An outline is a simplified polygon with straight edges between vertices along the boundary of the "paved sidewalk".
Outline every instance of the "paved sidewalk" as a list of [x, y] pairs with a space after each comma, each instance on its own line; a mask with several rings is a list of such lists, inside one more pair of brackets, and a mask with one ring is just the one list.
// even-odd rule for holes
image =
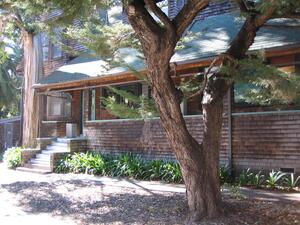
[[[45, 175], [22, 172], [6, 169], [3, 164], [0, 164], [0, 223], [6, 225], [33, 225], [37, 224], [50, 225], [107, 224], [184, 224], [180, 219], [185, 215], [186, 203], [184, 199], [185, 191], [184, 185], [180, 184], [166, 184], [159, 182], [138, 181], [130, 179], [122, 179], [103, 177], [81, 174], [49, 174]], [[239, 195], [247, 198], [278, 202], [278, 204], [285, 202], [288, 205], [300, 204], [300, 193], [287, 193], [241, 188], [238, 192]], [[222, 193], [229, 194], [233, 192], [229, 189], [224, 189]]]
[[[140, 189], [148, 191], [172, 192], [177, 193], [185, 193], [185, 186], [182, 184], [169, 184], [161, 182], [155, 181], [140, 181], [132, 179], [103, 177], [84, 174], [55, 174], [55, 173], [44, 175], [25, 172], [21, 172], [13, 170], [6, 169], [2, 163], [0, 166], [0, 184], [6, 184], [14, 182], [27, 181], [37, 181], [41, 182], [61, 180], [88, 181], [98, 182], [99, 184], [109, 186], [131, 188], [136, 189]], [[253, 189], [243, 187], [239, 189], [239, 194], [244, 197], [272, 201], [300, 201], [300, 193], [276, 191], [272, 191], [259, 189]], [[226, 194], [232, 192], [228, 189], [224, 187], [223, 192]]]

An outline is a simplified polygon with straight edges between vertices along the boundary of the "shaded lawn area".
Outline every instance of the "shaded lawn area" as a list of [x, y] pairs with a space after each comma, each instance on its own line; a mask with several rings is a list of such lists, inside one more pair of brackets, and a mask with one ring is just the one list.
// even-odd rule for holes
[[[16, 203], [16, 207], [27, 213], [36, 215], [46, 213], [54, 217], [63, 218], [70, 218], [76, 224], [181, 224], [185, 224], [187, 212], [187, 205], [184, 193], [177, 193], [157, 191], [152, 191], [145, 189], [138, 189], [105, 185], [98, 181], [86, 180], [50, 180], [49, 182], [25, 181], [15, 182], [0, 185], [0, 202], [2, 198], [11, 199]], [[227, 211], [227, 216], [215, 221], [203, 221], [199, 224], [208, 225], [216, 224], [233, 225], [246, 224], [271, 225], [300, 224], [300, 202], [282, 201], [276, 202], [257, 200], [246, 198], [241, 198], [235, 194], [234, 196], [224, 195], [225, 208]]]

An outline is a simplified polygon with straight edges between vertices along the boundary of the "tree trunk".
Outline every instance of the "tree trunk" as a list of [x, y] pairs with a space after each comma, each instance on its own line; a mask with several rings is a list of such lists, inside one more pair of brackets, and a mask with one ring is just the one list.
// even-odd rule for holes
[[193, 138], [187, 129], [186, 124], [180, 109], [180, 97], [170, 79], [169, 72], [169, 67], [165, 67], [154, 59], [153, 63], [148, 59], [149, 70], [148, 77], [152, 85], [152, 94], [160, 113], [161, 123], [166, 133], [169, 142], [176, 155], [176, 158], [180, 165], [184, 181], [186, 186], [188, 203], [190, 212], [189, 217], [189, 221], [197, 221], [205, 217], [211, 218], [219, 216], [223, 213], [218, 173], [219, 169], [219, 151], [221, 135], [223, 103], [222, 105], [222, 98], [212, 102], [208, 92], [205, 94], [208, 100], [203, 108], [204, 138], [202, 146]]
[[24, 147], [36, 147], [36, 138], [38, 137], [40, 117], [39, 110], [39, 98], [36, 92], [32, 87], [32, 86], [38, 79], [41, 73], [42, 63], [41, 57], [40, 42], [40, 37], [28, 32], [23, 31], [23, 35], [24, 39], [23, 43], [24, 51], [24, 72], [23, 109], [23, 139], [22, 139]]
[[[171, 57], [173, 56], [176, 44], [188, 26], [199, 12], [208, 5], [209, 1], [188, 1], [183, 8], [172, 21], [167, 18], [152, 1], [142, 1], [134, 0], [129, 3], [124, 5], [130, 22], [141, 43], [147, 66], [147, 77], [151, 85], [153, 97], [160, 115], [162, 125], [166, 133], [167, 138], [173, 150], [180, 165], [183, 177], [187, 190], [187, 196], [190, 213], [189, 218], [190, 222], [199, 220], [204, 217], [210, 218], [219, 216], [223, 211], [218, 173], [219, 169], [219, 151], [221, 139], [222, 118], [223, 106], [223, 99], [233, 79], [230, 75], [222, 74], [220, 70], [206, 77], [202, 101], [204, 130], [203, 135], [203, 141], [201, 145], [193, 138], [187, 129], [186, 124], [180, 109], [180, 104], [182, 97], [182, 93], [176, 89], [172, 79], [169, 66]], [[258, 30], [272, 15], [275, 9], [271, 7], [265, 14], [261, 14], [249, 15], [244, 24], [235, 38], [231, 43], [229, 49], [213, 63], [211, 67], [220, 68], [224, 65], [236, 69], [235, 60], [244, 58], [247, 51], [252, 44]], [[150, 9], [160, 20], [164, 25], [158, 24], [149, 13]], [[145, 7], [145, 2], [147, 5], [147, 10]]]

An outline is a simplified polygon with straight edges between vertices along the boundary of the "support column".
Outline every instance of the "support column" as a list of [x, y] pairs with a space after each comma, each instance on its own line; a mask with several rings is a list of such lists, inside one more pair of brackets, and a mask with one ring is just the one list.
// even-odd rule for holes
[[149, 87], [147, 83], [146, 82], [142, 82], [142, 95], [144, 95], [144, 96], [149, 98]]
[[187, 100], [188, 99], [184, 98], [181, 103], [180, 105], [181, 111], [183, 115], [187, 115]]

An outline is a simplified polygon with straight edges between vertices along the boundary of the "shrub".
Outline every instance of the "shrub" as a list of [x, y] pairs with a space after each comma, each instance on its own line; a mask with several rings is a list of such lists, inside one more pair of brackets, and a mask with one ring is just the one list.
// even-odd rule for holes
[[297, 186], [298, 181], [300, 180], [300, 176], [299, 175], [296, 179], [294, 176], [294, 173], [291, 173], [290, 176], [285, 177], [284, 179], [284, 183], [288, 188], [288, 189], [292, 190], [293, 189]]
[[72, 155], [68, 155], [59, 160], [56, 166], [55, 172], [59, 172], [57, 173], [64, 172], [82, 173], [93, 174], [102, 174], [104, 169], [104, 161], [101, 155], [97, 154], [87, 153], [76, 153]]
[[285, 174], [280, 171], [275, 172], [273, 169], [269, 174], [266, 180], [266, 182], [267, 186], [274, 189], [279, 182], [280, 180]]
[[181, 172], [180, 167], [177, 163], [173, 162], [168, 162], [160, 160], [155, 160], [147, 161], [143, 160], [139, 157], [135, 156], [131, 154], [124, 154], [117, 156], [104, 156], [100, 154], [84, 153], [76, 153], [73, 155], [68, 155], [64, 157], [57, 162], [55, 172], [60, 173], [65, 173], [69, 172], [78, 173], [85, 173], [101, 175], [105, 175], [115, 177], [129, 177], [137, 179], [150, 180], [162, 180], [166, 182], [178, 182], [178, 183], [183, 181]]
[[168, 182], [182, 183], [183, 181], [182, 175], [180, 167], [178, 163], [170, 162], [166, 162], [168, 163], [164, 163], [162, 167], [163, 167], [162, 169], [163, 171], [162, 180]]
[[248, 170], [243, 170], [241, 174], [239, 175], [238, 180], [238, 184], [241, 186], [243, 186], [251, 184], [251, 182], [253, 179], [254, 174], [250, 171], [250, 168], [246, 169]]
[[257, 187], [261, 186], [264, 181], [264, 175], [261, 174], [261, 171], [260, 171], [256, 174], [254, 174], [251, 180], [251, 184]]
[[21, 165], [21, 148], [19, 147], [14, 147], [6, 150], [3, 156], [4, 161], [7, 167], [13, 169], [11, 168], [15, 168]]
[[219, 170], [219, 174], [220, 184], [222, 185], [226, 183], [230, 183], [231, 179], [229, 167], [227, 166], [221, 166]]

